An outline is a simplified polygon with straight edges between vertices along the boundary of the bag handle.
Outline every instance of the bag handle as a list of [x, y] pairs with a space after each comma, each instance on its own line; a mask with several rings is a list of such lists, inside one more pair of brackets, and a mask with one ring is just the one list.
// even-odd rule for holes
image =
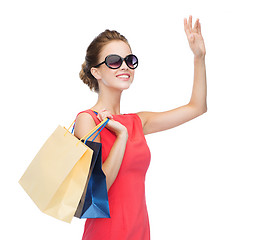
[[[96, 130], [91, 134], [90, 132], [85, 139], [84, 144], [85, 144], [88, 139], [98, 131], [98, 132], [95, 137], [94, 137], [92, 141], [94, 141], [96, 138], [100, 133], [106, 125], [108, 123], [109, 119], [110, 118], [106, 118], [97, 126], [99, 126], [97, 130]], [[98, 114], [98, 112], [93, 110], [92, 110], [97, 116]], [[75, 123], [73, 127], [74, 130]], [[92, 129], [91, 133], [93, 131]], [[82, 140], [81, 138], [80, 142]], [[72, 129], [72, 133], [73, 131]]]
[[110, 118], [106, 118], [91, 131], [87, 135], [80, 139], [80, 141], [85, 138], [84, 142], [85, 144], [87, 140], [93, 135], [97, 132], [97, 133], [93, 139], [92, 141], [96, 140], [95, 139], [100, 133], [106, 125], [108, 123], [109, 119]]
[[[94, 137], [92, 141], [94, 141], [96, 138], [100, 133], [106, 125], [110, 119], [109, 118], [105, 118], [105, 119], [93, 128], [90, 132], [85, 135], [80, 139], [79, 139], [77, 144], [83, 140], [85, 137], [84, 143], [86, 143], [86, 142], [90, 137], [96, 133], [97, 133], [95, 137]], [[68, 131], [69, 132], [70, 129], [73, 125], [72, 131], [71, 129], [71, 134], [73, 134], [75, 126], [76, 120], [76, 118], [72, 123], [67, 130], [67, 132], [66, 131], [65, 136]], [[95, 111], [93, 112], [97, 115], [98, 113]]]
[[[97, 125], [88, 133], [81, 138], [80, 138], [78, 142], [83, 141], [81, 140], [85, 139], [84, 142], [85, 144], [86, 142], [90, 137], [96, 133], [97, 133], [92, 141], [96, 140], [95, 139], [100, 133], [106, 125], [108, 123], [109, 119], [110, 118], [105, 118], [104, 120]], [[73, 122], [67, 130], [69, 131], [69, 129], [73, 126], [71, 133], [72, 134], [73, 134], [76, 120], [73, 121]]]
[[[69, 132], [69, 129], [73, 126], [71, 133], [72, 134], [73, 134], [75, 126], [76, 119], [75, 119], [68, 129]], [[98, 112], [93, 110], [92, 110], [97, 116], [98, 114]], [[104, 118], [104, 120], [105, 120], [105, 119]]]

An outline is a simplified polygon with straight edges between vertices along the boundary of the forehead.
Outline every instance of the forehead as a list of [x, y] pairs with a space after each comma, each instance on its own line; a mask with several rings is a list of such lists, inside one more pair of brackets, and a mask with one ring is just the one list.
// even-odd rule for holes
[[100, 55], [101, 59], [104, 59], [107, 55], [114, 54], [121, 55], [119, 56], [124, 57], [132, 53], [130, 48], [127, 43], [124, 42], [120, 40], [116, 41], [117, 40], [114, 40], [104, 46]]

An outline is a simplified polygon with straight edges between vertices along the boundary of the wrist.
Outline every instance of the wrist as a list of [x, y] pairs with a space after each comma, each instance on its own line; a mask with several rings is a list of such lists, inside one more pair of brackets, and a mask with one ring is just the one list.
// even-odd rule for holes
[[116, 135], [118, 139], [127, 140], [128, 138], [128, 133], [126, 127], [125, 129], [116, 134]]
[[205, 55], [201, 55], [203, 56], [194, 56], [194, 61], [198, 62], [205, 61]]

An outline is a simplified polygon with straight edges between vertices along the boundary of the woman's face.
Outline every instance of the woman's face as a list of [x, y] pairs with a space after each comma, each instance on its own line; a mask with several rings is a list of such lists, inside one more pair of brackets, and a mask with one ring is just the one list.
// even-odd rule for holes
[[[103, 64], [97, 68], [93, 68], [91, 69], [93, 76], [97, 79], [99, 84], [100, 90], [104, 87], [108, 87], [122, 91], [123, 90], [128, 89], [133, 81], [134, 77], [134, 70], [129, 68], [126, 64], [124, 60], [122, 64], [119, 69], [111, 69], [104, 64]], [[128, 55], [132, 53], [130, 47], [124, 42], [120, 40], [113, 40], [105, 46], [100, 54], [99, 61], [99, 63], [103, 62], [108, 55], [112, 54], [116, 54], [124, 58]]]

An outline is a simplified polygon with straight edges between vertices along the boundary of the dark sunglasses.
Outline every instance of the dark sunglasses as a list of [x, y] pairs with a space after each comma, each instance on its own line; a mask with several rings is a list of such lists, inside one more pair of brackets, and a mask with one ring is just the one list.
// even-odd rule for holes
[[96, 68], [105, 63], [107, 67], [111, 68], [112, 69], [116, 69], [120, 68], [123, 62], [124, 61], [130, 69], [135, 69], [138, 65], [138, 59], [135, 55], [131, 54], [123, 58], [121, 56], [114, 54], [110, 54], [112, 55], [108, 55], [105, 59], [105, 61], [104, 61], [99, 64], [95, 66]]

